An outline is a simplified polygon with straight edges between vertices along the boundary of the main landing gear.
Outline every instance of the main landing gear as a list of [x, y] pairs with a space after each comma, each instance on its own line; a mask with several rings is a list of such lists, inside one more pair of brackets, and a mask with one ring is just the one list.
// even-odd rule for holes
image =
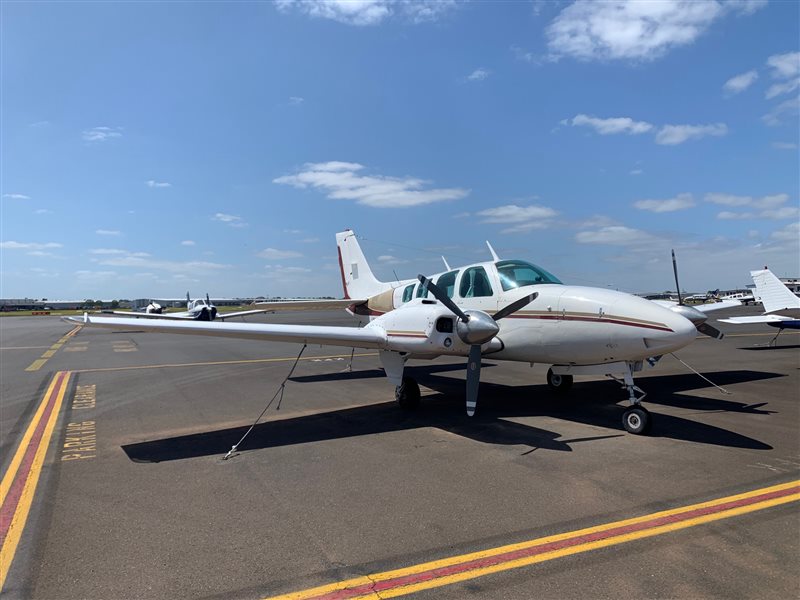
[[547, 384], [550, 390], [561, 395], [566, 394], [571, 388], [573, 384], [573, 375], [567, 375], [555, 374], [552, 368], [550, 368], [547, 373]]
[[403, 377], [401, 385], [397, 386], [395, 390], [395, 398], [401, 409], [408, 410], [412, 410], [418, 408], [420, 404], [420, 390], [416, 381], [410, 377]]

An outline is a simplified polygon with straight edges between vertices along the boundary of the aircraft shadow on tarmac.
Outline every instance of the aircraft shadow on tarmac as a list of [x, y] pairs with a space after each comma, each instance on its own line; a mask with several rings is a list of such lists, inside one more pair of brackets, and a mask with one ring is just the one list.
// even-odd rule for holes
[[[511, 386], [482, 382], [478, 414], [470, 419], [464, 412], [464, 382], [460, 379], [438, 376], [437, 372], [463, 370], [464, 365], [443, 365], [432, 367], [412, 367], [407, 370], [425, 387], [435, 392], [423, 396], [422, 406], [415, 412], [402, 412], [393, 401], [262, 423], [256, 426], [241, 446], [240, 451], [262, 449], [430, 427], [440, 429], [478, 442], [525, 447], [524, 455], [538, 449], [571, 452], [571, 444], [626, 435], [621, 424], [624, 391], [611, 381], [577, 382], [568, 396], [555, 396], [543, 385]], [[136, 462], [160, 462], [223, 454], [241, 439], [249, 426], [242, 426], [150, 441], [121, 446], [129, 458]], [[639, 383], [648, 393], [645, 403], [706, 411], [765, 415], [775, 412], [761, 409], [766, 403], [749, 405], [725, 399], [713, 399], [680, 394], [687, 390], [696, 390], [700, 381], [695, 374], [641, 377]], [[758, 440], [721, 428], [654, 411], [654, 423], [650, 436], [738, 448], [768, 450], [773, 448]], [[546, 416], [620, 431], [604, 435], [573, 439], [561, 439], [563, 434], [507, 420], [535, 416]], [[728, 385], [783, 376], [779, 374], [753, 371], [721, 371], [711, 375], [718, 385]], [[292, 378], [294, 382], [364, 378], [384, 374], [380, 369], [320, 376]], [[286, 400], [291, 402], [291, 393], [299, 393], [296, 386], [288, 386]]]
[[781, 345], [771, 346], [764, 344], [760, 345], [741, 347], [737, 348], [740, 350], [757, 351], [774, 351], [792, 349], [796, 349], [800, 348], [800, 344], [792, 345]]

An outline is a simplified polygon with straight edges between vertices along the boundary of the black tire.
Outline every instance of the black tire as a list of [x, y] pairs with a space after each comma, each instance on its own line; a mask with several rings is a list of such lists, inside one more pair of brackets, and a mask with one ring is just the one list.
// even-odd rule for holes
[[652, 419], [648, 411], [642, 407], [638, 406], [626, 410], [623, 415], [623, 426], [627, 432], [638, 435], [644, 435], [651, 429]]
[[560, 375], [554, 374], [552, 368], [547, 371], [547, 384], [551, 391], [560, 394], [566, 394], [571, 388], [573, 384], [573, 375]]
[[395, 394], [395, 398], [399, 406], [405, 410], [413, 410], [419, 407], [420, 403], [420, 390], [416, 381], [410, 377], [404, 377], [401, 385], [396, 387]]

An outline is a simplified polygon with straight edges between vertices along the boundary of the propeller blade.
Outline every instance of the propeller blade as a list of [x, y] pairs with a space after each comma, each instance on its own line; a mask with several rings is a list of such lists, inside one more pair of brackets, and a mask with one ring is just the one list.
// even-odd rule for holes
[[676, 284], [676, 288], [678, 297], [678, 304], [683, 306], [683, 302], [678, 281], [678, 274], [676, 260], [675, 256], [674, 249], [672, 249], [672, 259], [674, 275]]
[[468, 417], [474, 416], [476, 408], [477, 402], [480, 379], [481, 359], [481, 346], [476, 344], [470, 347], [467, 369], [466, 388], [466, 408]]
[[696, 327], [699, 332], [710, 337], [717, 339], [722, 339], [724, 336], [724, 334], [713, 326], [706, 323], [702, 323]]
[[450, 299], [444, 291], [435, 284], [434, 284], [432, 280], [420, 274], [418, 277], [419, 281], [432, 293], [435, 298], [443, 304], [463, 322], [465, 323], [469, 321], [469, 317]]
[[538, 297], [538, 292], [536, 292], [523, 297], [508, 305], [493, 315], [494, 320], [497, 321], [508, 316], [524, 307]]
[[211, 304], [210, 301], [209, 295], [207, 292], [206, 297], [206, 304], [209, 305]]

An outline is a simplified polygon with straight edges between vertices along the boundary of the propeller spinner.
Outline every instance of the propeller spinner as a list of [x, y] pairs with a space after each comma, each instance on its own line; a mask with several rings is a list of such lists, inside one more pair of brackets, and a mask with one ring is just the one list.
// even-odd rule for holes
[[493, 316], [481, 310], [470, 310], [464, 311], [454, 303], [450, 297], [430, 279], [421, 274], [417, 276], [420, 281], [436, 299], [449, 309], [458, 319], [456, 326], [456, 331], [460, 339], [465, 343], [470, 345], [467, 367], [466, 392], [466, 407], [468, 416], [473, 416], [476, 408], [480, 378], [481, 360], [481, 346], [495, 337], [500, 329], [497, 321], [510, 315], [527, 305], [538, 297], [538, 291], [527, 295], [515, 301], [499, 311]]
[[695, 325], [696, 329], [703, 334], [721, 340], [724, 334], [716, 328], [706, 323], [708, 318], [707, 315], [693, 307], [686, 305], [682, 298], [678, 281], [678, 275], [677, 264], [674, 249], [672, 251], [672, 260], [678, 298], [678, 305], [673, 307], [672, 310], [683, 316]]

